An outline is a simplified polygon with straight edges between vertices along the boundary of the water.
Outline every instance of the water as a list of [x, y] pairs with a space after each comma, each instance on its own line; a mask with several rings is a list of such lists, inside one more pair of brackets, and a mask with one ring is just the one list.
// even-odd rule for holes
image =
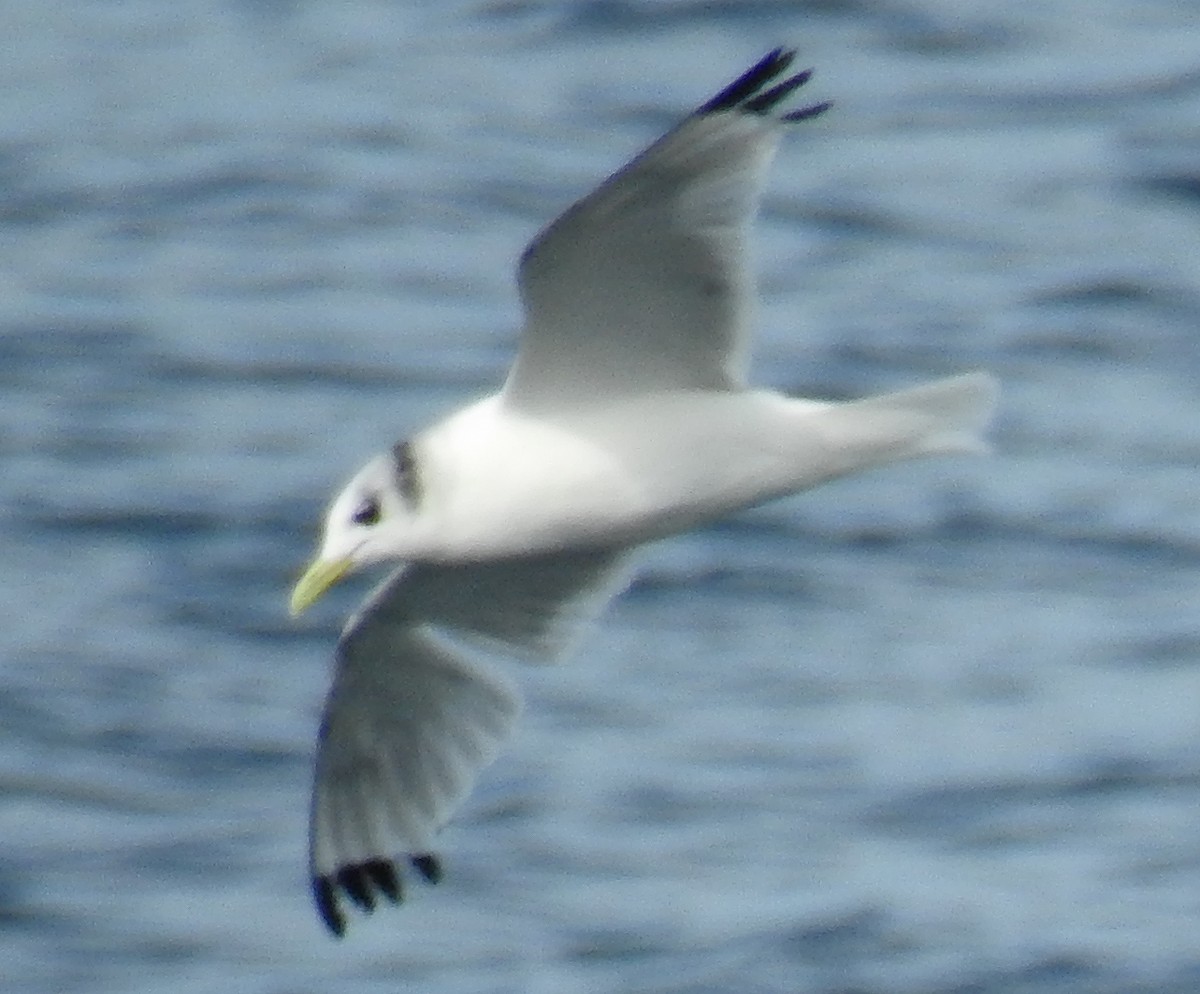
[[[913, 0], [910, 4], [623, 2], [560, 3], [13, 3], [6, 4], [0, 92], [0, 515], [7, 545], [0, 615], [0, 968], [8, 991], [486, 992], [1190, 992], [1200, 986], [1200, 626], [1199, 278], [1200, 25], [1186, 2]], [[365, 588], [344, 589], [296, 625], [283, 607], [327, 496], [370, 452], [498, 382], [511, 357], [518, 313], [511, 262], [541, 223], [772, 45], [793, 42], [819, 71], [810, 96], [837, 101], [831, 115], [796, 129], [775, 164], [756, 241], [764, 288], [757, 378], [790, 389], [850, 396], [983, 366], [1005, 386], [993, 456], [891, 468], [760, 509], [648, 551], [638, 580], [568, 666], [519, 672], [529, 703], [518, 735], [445, 835], [446, 881], [332, 942], [320, 932], [303, 879], [304, 821], [315, 725], [339, 619]]]

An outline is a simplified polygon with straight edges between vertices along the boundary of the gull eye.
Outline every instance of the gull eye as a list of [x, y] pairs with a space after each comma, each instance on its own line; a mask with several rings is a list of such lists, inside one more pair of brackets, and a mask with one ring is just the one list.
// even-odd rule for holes
[[375, 525], [380, 519], [381, 511], [378, 499], [374, 497], [367, 497], [360, 503], [351, 516], [351, 520], [357, 525], [368, 526]]

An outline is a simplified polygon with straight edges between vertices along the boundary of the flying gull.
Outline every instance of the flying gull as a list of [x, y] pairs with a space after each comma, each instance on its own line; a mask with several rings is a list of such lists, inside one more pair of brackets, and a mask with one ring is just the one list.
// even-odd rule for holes
[[786, 74], [795, 53], [777, 48], [551, 223], [527, 248], [519, 265], [519, 287], [526, 317], [515, 362], [500, 391], [461, 409], [368, 462], [338, 495], [327, 512], [318, 556], [293, 589], [290, 610], [297, 615], [349, 572], [384, 562], [396, 567], [349, 620], [336, 646], [334, 679], [321, 722], [311, 807], [310, 864], [315, 901], [324, 924], [339, 937], [346, 930], [344, 899], [368, 913], [380, 899], [401, 900], [405, 865], [429, 883], [440, 879], [435, 839], [505, 738], [519, 710], [509, 682], [443, 637], [447, 632], [510, 654], [555, 660], [623, 585], [630, 553], [639, 545], [868, 467], [919, 457], [979, 450], [997, 390], [990, 375], [968, 374], [848, 403], [796, 398], [747, 386], [746, 371], [754, 290], [745, 247], [764, 177], [783, 126], [821, 115], [828, 102], [780, 113], [780, 107], [811, 73]]

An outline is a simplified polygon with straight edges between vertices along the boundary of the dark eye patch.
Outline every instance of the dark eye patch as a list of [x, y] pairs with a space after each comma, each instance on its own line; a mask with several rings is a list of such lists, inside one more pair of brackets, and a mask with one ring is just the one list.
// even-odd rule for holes
[[380, 520], [381, 509], [378, 499], [374, 496], [365, 498], [357, 507], [350, 518], [356, 525], [368, 526], [376, 524]]

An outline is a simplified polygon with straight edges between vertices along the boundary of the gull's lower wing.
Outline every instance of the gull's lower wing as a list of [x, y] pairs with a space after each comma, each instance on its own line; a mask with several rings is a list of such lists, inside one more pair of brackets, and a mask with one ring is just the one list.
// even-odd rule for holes
[[320, 731], [310, 821], [310, 866], [317, 908], [329, 930], [340, 936], [346, 925], [339, 898], [343, 893], [364, 911], [371, 911], [378, 895], [397, 902], [402, 896], [402, 879], [392, 859], [398, 852], [426, 867], [437, 867], [431, 852], [435, 834], [469, 791], [479, 771], [494, 758], [520, 708], [515, 694], [501, 678], [459, 656], [424, 626], [377, 623], [368, 616], [339, 643], [336, 673]]
[[456, 565], [418, 564], [390, 576], [347, 625], [336, 650], [336, 670], [320, 730], [310, 821], [310, 866], [317, 909], [328, 928], [339, 936], [345, 931], [344, 898], [368, 913], [381, 897], [394, 902], [402, 898], [403, 877], [394, 860], [404, 858], [428, 881], [441, 874], [433, 848], [436, 834], [469, 792], [479, 772], [495, 757], [520, 708], [514, 691], [499, 675], [467, 658], [433, 630], [441, 627], [525, 653], [552, 654], [616, 592], [616, 578], [623, 576], [622, 551], [546, 555], [488, 563]]
[[772, 111], [810, 76], [808, 72], [785, 76], [794, 54], [776, 49], [546, 228], [525, 251], [518, 278], [527, 317], [518, 356], [505, 388], [506, 403], [541, 414], [603, 398], [674, 388], [724, 389], [743, 385], [753, 287], [744, 244], [781, 123], [819, 115], [829, 104], [814, 105], [775, 117]]

